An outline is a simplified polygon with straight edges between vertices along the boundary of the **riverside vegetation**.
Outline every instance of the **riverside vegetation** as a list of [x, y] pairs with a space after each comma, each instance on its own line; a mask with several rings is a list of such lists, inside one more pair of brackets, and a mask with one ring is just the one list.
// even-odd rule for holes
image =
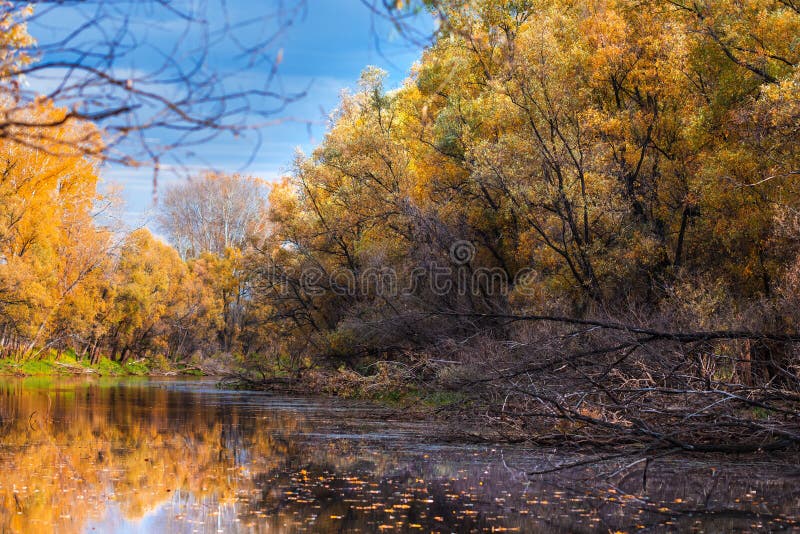
[[[385, 91], [382, 72], [367, 68], [356, 91], [343, 97], [324, 139], [311, 156], [298, 156], [290, 176], [270, 187], [256, 178], [209, 173], [163, 192], [160, 225], [171, 246], [141, 228], [126, 235], [98, 222], [97, 164], [91, 155], [59, 154], [59, 147], [0, 138], [3, 172], [0, 187], [0, 332], [3, 355], [23, 362], [68, 349], [91, 361], [224, 359], [238, 369], [231, 379], [252, 386], [375, 397], [443, 410], [451, 421], [481, 424], [481, 438], [615, 449], [620, 454], [715, 453], [797, 449], [800, 438], [800, 255], [800, 6], [793, 0], [686, 2], [675, 1], [447, 0], [396, 7], [399, 11], [424, 6], [440, 16], [438, 33], [400, 89]], [[69, 143], [103, 143], [87, 121], [64, 120], [58, 134]], [[43, 100], [25, 113], [65, 117], [59, 104]]]

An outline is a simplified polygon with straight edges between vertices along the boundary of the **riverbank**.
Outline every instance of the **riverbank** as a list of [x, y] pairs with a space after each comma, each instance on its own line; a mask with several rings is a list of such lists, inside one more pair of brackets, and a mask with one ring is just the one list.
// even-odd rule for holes
[[0, 375], [5, 376], [74, 376], [78, 375], [97, 376], [113, 376], [118, 377], [135, 376], [209, 376], [199, 366], [167, 363], [156, 366], [152, 361], [144, 360], [133, 360], [123, 363], [104, 358], [93, 364], [87, 359], [79, 359], [67, 353], [63, 353], [57, 356], [51, 355], [44, 358], [28, 359], [18, 361], [12, 358], [0, 359]]
[[[754, 388], [722, 376], [702, 382], [695, 376], [682, 373], [683, 387], [674, 387], [674, 376], [642, 375], [639, 367], [626, 367], [627, 375], [616, 376], [605, 370], [594, 379], [573, 373], [561, 353], [550, 354], [542, 351], [529, 360], [493, 347], [472, 351], [467, 347], [445, 359], [419, 354], [405, 357], [404, 361], [383, 361], [351, 366], [306, 367], [291, 372], [264, 365], [245, 374], [223, 379], [224, 383], [246, 389], [265, 390], [277, 394], [323, 395], [376, 402], [392, 409], [396, 420], [428, 420], [444, 426], [454, 440], [499, 443], [528, 443], [532, 445], [648, 456], [679, 453], [716, 454], [758, 454], [785, 451], [796, 455], [800, 450], [800, 436], [796, 431], [799, 396], [778, 383], [768, 388]], [[684, 355], [665, 350], [656, 354], [665, 360], [686, 359]], [[491, 352], [502, 365], [486, 365], [485, 353]]]

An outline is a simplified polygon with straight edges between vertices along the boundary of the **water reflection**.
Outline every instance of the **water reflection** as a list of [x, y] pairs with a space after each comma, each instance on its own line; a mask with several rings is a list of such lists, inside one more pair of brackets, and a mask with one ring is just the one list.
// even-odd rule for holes
[[219, 391], [205, 381], [113, 381], [1, 379], [0, 394], [0, 532], [238, 532], [286, 532], [573, 531], [661, 529], [709, 531], [795, 528], [800, 501], [799, 473], [776, 462], [713, 464], [697, 461], [662, 461], [650, 466], [643, 489], [642, 469], [634, 467], [609, 480], [595, 466], [570, 475], [556, 474], [530, 479], [521, 472], [562, 460], [544, 452], [421, 444], [419, 436], [432, 433], [424, 425], [384, 423], [377, 411], [339, 402], [273, 398], [258, 394]]

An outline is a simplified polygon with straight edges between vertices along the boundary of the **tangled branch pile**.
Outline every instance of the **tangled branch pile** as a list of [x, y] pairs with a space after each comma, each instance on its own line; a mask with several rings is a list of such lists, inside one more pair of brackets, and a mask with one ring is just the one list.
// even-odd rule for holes
[[480, 413], [496, 434], [506, 439], [604, 447], [630, 445], [634, 451], [749, 452], [794, 448], [800, 443], [800, 392], [797, 381], [798, 359], [790, 357], [797, 336], [770, 337], [744, 331], [670, 332], [603, 322], [517, 317], [513, 320], [534, 320], [538, 323], [517, 329], [516, 343], [487, 340], [463, 354], [460, 364], [438, 372], [448, 387], [470, 392], [471, 412]]

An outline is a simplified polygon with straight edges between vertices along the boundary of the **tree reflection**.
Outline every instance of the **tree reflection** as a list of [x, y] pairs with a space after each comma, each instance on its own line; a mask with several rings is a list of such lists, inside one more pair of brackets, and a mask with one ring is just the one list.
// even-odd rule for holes
[[178, 392], [145, 386], [107, 387], [97, 384], [42, 389], [16, 382], [3, 384], [1, 394], [3, 474], [0, 490], [0, 530], [18, 531], [36, 525], [39, 531], [71, 532], [80, 530], [88, 519], [101, 517], [106, 503], [116, 502], [126, 518], [137, 519], [172, 498], [171, 492], [190, 493], [194, 499], [232, 502], [241, 491], [252, 488], [245, 461], [254, 455], [277, 465], [290, 451], [291, 441], [285, 437], [296, 431], [302, 422], [284, 413], [273, 413], [257, 424], [252, 420], [241, 421], [235, 407], [221, 407], [215, 411], [202, 405], [196, 393]]
[[642, 483], [642, 471], [633, 467], [609, 478], [607, 466], [588, 466], [579, 471], [532, 478], [512, 466], [552, 460], [524, 450], [508, 460], [487, 449], [460, 447], [428, 447], [416, 445], [419, 434], [399, 443], [382, 437], [359, 416], [349, 419], [346, 412], [323, 412], [323, 404], [297, 410], [297, 401], [280, 406], [244, 394], [218, 393], [149, 382], [129, 383], [0, 380], [0, 532], [68, 532], [133, 529], [181, 532], [205, 525], [229, 531], [325, 532], [330, 531], [559, 531], [626, 530], [641, 527], [724, 530], [773, 529], [795, 524], [798, 495], [792, 476], [755, 477], [759, 466], [716, 470], [706, 463], [663, 463], [651, 466], [645, 488]]

